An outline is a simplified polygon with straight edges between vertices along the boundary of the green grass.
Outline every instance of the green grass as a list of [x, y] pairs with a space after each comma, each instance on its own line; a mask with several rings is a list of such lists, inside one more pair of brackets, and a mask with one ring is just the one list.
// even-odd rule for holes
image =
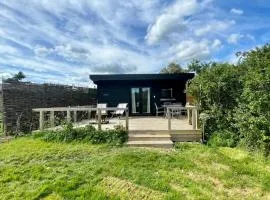
[[177, 149], [169, 150], [147, 149], [135, 149], [124, 147], [112, 147], [104, 145], [92, 145], [80, 143], [69, 144], [59, 143], [50, 143], [26, 137], [13, 140], [7, 143], [0, 144], [0, 199], [95, 199], [270, 199], [270, 161], [264, 159], [258, 155], [252, 155], [240, 149], [222, 148], [212, 148], [198, 144], [180, 144]]

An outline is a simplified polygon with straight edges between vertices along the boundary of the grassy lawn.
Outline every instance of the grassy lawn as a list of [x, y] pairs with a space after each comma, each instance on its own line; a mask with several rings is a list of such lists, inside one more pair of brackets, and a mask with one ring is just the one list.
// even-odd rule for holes
[[182, 144], [179, 149], [169, 150], [121, 148], [101, 145], [78, 144], [61, 144], [44, 142], [37, 139], [21, 138], [0, 145], [0, 199], [94, 199], [270, 199], [270, 162], [258, 156], [250, 155], [243, 150], [226, 148], [211, 148], [198, 144]]

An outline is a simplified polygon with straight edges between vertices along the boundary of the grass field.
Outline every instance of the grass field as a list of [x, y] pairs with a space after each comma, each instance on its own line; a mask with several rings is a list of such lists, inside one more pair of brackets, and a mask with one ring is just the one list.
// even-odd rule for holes
[[212, 148], [198, 144], [181, 144], [178, 149], [167, 150], [149, 149], [140, 149], [112, 147], [102, 145], [76, 144], [67, 144], [47, 143], [33, 138], [20, 138], [0, 145], [0, 199], [117, 199], [270, 199], [270, 162], [259, 156], [251, 155], [243, 150], [227, 148]]

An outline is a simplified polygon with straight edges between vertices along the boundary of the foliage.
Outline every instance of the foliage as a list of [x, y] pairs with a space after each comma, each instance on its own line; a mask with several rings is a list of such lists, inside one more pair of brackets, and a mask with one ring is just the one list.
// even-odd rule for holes
[[180, 65], [173, 62], [171, 63], [166, 67], [165, 67], [159, 72], [162, 74], [174, 74], [186, 72], [185, 71]]
[[187, 71], [190, 72], [196, 72], [194, 73], [198, 74], [202, 72], [208, 68], [210, 66], [208, 65], [214, 64], [216, 63], [210, 63], [202, 62], [198, 60], [193, 60], [189, 63], [188, 63], [187, 67]]
[[237, 134], [232, 132], [230, 132], [227, 130], [226, 130], [222, 132], [214, 132], [211, 138], [209, 139], [208, 144], [209, 145], [213, 147], [217, 147], [221, 146], [226, 147], [236, 147], [239, 140], [239, 138]]
[[50, 130], [40, 131], [36, 133], [32, 134], [34, 138], [40, 138], [45, 141], [64, 142], [69, 142], [78, 141], [89, 142], [93, 144], [102, 144], [106, 143], [114, 145], [122, 145], [127, 139], [127, 133], [122, 126], [118, 126], [114, 128], [116, 129], [110, 130], [96, 130], [93, 126], [89, 125], [83, 128], [73, 128], [72, 123], [67, 123], [64, 127], [63, 129], [57, 130]]
[[19, 71], [17, 74], [13, 74], [15, 75], [11, 78], [7, 79], [7, 81], [16, 81], [16, 82], [20, 81], [25, 78], [26, 78], [25, 74], [23, 72]]
[[269, 155], [270, 151], [270, 145], [269, 141], [270, 137], [270, 72], [270, 45], [266, 45], [260, 48], [257, 48], [249, 52], [245, 52], [240, 54], [240, 59], [241, 61], [240, 66], [244, 67], [246, 72], [243, 78], [244, 88], [240, 98], [236, 116], [237, 121], [237, 125], [239, 129], [242, 139], [243, 137], [242, 143], [250, 149], [252, 150], [263, 149], [266, 155]]
[[196, 104], [200, 106], [201, 111], [209, 115], [210, 119], [207, 121], [205, 130], [206, 138], [209, 138], [212, 133], [218, 130], [223, 130], [229, 128], [228, 132], [229, 131], [234, 131], [235, 127], [229, 125], [231, 125], [233, 118], [233, 110], [237, 104], [237, 100], [241, 93], [242, 88], [242, 84], [238, 77], [243, 73], [241, 69], [227, 63], [210, 63], [201, 73], [192, 80], [188, 87], [188, 95], [193, 96], [196, 100]]
[[[224, 63], [209, 63], [207, 67], [205, 66], [191, 82], [188, 87], [188, 94], [194, 96], [196, 100], [196, 104], [200, 106], [202, 112], [209, 114], [211, 118], [207, 121], [205, 130], [208, 140], [213, 134], [213, 137], [210, 141], [215, 144], [233, 146], [236, 144], [242, 145], [251, 150], [263, 150], [265, 155], [269, 155], [270, 151], [269, 147], [270, 125], [270, 64], [270, 45], [266, 45], [249, 52], [237, 53], [239, 57], [239, 62], [235, 65]], [[235, 141], [231, 143], [231, 138]], [[223, 138], [227, 141], [222, 142]]]
[[83, 143], [61, 143], [47, 142], [26, 137], [22, 137], [1, 145], [0, 154], [1, 171], [0, 176], [0, 199], [127, 199], [238, 199], [269, 199], [270, 191], [270, 178], [269, 169], [270, 161], [263, 158], [259, 155], [252, 155], [246, 151], [235, 148], [212, 148], [208, 146], [197, 144], [180, 144], [181, 149], [166, 150], [131, 148], [125, 147], [121, 148], [104, 145], [95, 145]]

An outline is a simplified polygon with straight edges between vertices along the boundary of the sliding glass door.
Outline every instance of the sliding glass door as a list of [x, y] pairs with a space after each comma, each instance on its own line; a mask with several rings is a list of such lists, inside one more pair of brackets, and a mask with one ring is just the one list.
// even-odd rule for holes
[[150, 88], [146, 87], [142, 87], [144, 88], [131, 88], [131, 110], [132, 114], [150, 114], [150, 98], [151, 94], [150, 92]]

